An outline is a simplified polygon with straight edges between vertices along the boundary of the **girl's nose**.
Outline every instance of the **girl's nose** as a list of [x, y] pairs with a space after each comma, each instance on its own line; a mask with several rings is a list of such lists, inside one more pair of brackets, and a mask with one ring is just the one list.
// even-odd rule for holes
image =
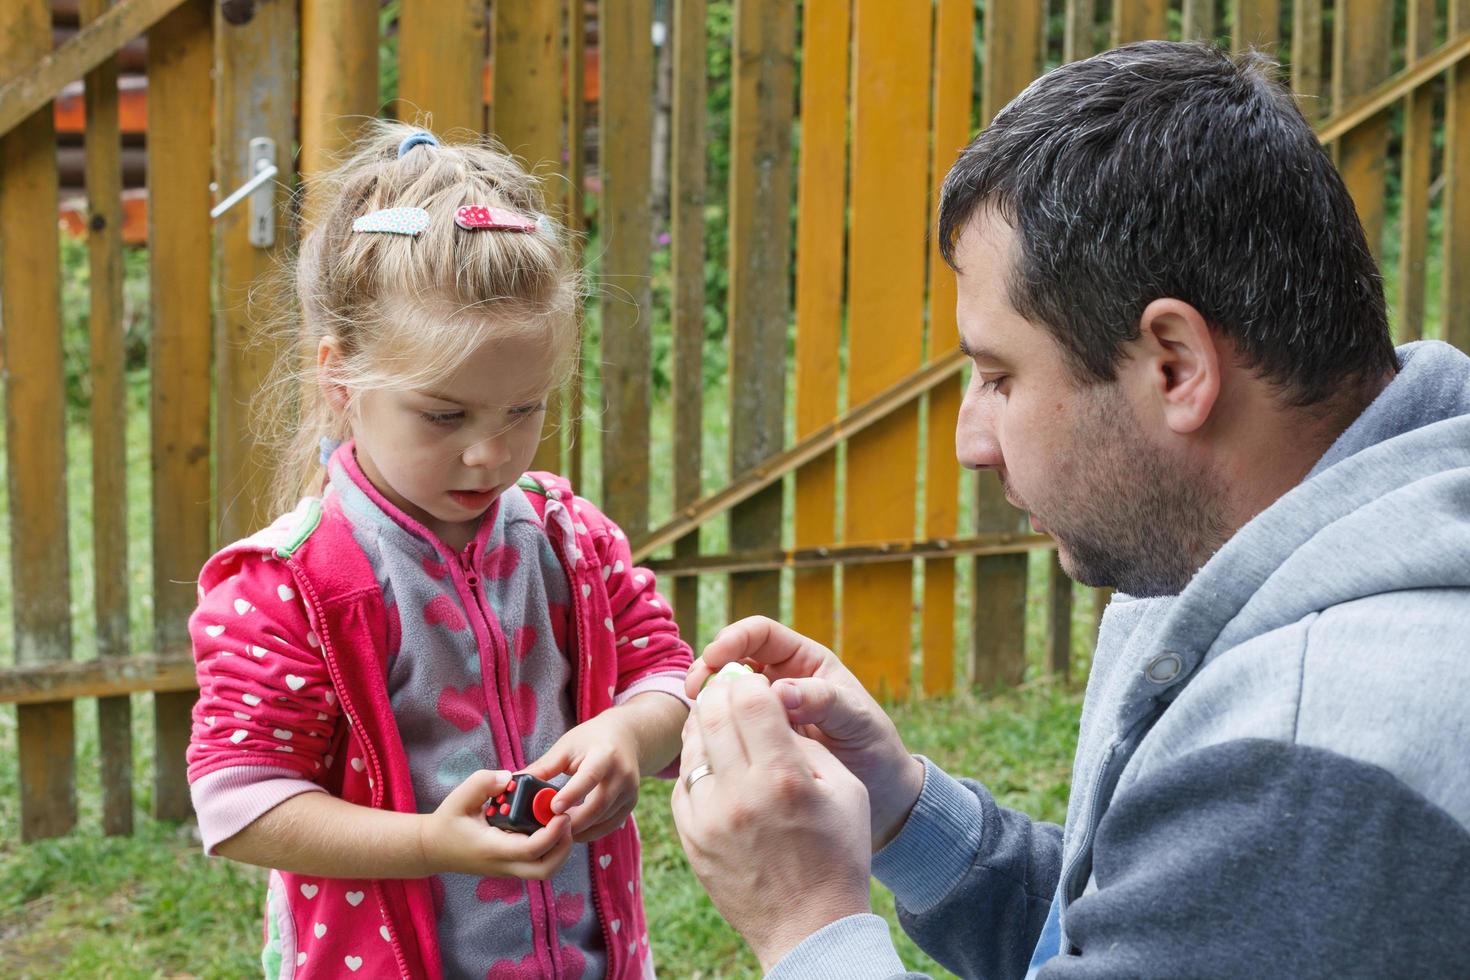
[[473, 468], [492, 468], [500, 465], [508, 459], [509, 453], [505, 438], [501, 435], [493, 435], [470, 444], [464, 451], [462, 457], [465, 466]]

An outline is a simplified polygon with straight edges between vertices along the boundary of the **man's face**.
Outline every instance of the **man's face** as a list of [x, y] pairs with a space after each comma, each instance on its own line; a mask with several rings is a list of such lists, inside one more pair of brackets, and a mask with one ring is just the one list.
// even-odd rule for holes
[[1135, 597], [1181, 592], [1220, 536], [1216, 484], [1207, 471], [1176, 448], [1161, 424], [1155, 414], [1135, 410], [1147, 398], [1146, 373], [1125, 360], [1113, 382], [1081, 381], [1050, 334], [1017, 314], [1009, 299], [1009, 282], [1019, 242], [1013, 228], [991, 212], [980, 212], [957, 241], [957, 317], [962, 348], [972, 356], [974, 368], [955, 431], [958, 459], [968, 468], [995, 470], [1011, 503], [1029, 513], [1033, 525], [1056, 539], [1063, 570], [1083, 584], [1115, 587]]

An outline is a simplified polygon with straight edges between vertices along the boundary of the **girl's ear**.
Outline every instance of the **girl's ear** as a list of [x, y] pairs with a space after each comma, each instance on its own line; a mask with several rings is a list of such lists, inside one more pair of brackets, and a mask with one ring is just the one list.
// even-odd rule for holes
[[323, 396], [329, 406], [339, 414], [347, 412], [349, 401], [349, 393], [347, 388], [336, 380], [342, 356], [339, 340], [331, 335], [325, 335], [319, 340], [318, 351], [318, 382]]

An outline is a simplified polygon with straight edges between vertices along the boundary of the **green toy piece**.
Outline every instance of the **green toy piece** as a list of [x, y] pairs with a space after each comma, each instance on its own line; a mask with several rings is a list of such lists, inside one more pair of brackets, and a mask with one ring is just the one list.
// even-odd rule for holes
[[719, 679], [756, 673], [750, 666], [739, 662], [733, 662], [727, 664], [708, 678], [696, 699], [696, 702], [701, 701], [710, 684]]

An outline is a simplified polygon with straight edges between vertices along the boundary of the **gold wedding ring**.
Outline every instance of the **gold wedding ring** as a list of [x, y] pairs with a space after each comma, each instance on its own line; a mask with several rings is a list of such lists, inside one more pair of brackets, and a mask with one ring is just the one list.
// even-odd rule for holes
[[712, 767], [707, 763], [703, 763], [691, 770], [686, 779], [686, 789], [691, 790], [694, 784], [700, 779], [712, 774]]

